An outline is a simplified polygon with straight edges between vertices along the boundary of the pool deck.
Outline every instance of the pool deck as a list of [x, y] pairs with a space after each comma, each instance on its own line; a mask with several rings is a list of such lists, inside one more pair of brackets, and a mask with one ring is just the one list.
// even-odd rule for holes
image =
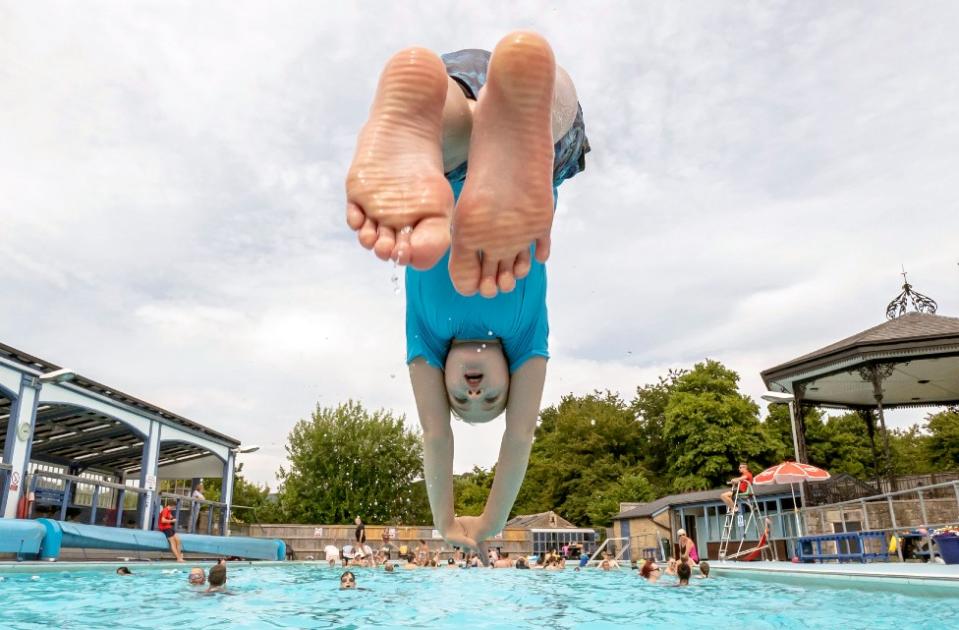
[[948, 565], [932, 563], [806, 563], [800, 564], [788, 562], [718, 562], [710, 562], [711, 572], [717, 575], [792, 582], [817, 582], [823, 584], [852, 586], [851, 582], [861, 583], [866, 582], [878, 586], [894, 586], [906, 584], [917, 586], [954, 589], [954, 593], [959, 593], [959, 565]]

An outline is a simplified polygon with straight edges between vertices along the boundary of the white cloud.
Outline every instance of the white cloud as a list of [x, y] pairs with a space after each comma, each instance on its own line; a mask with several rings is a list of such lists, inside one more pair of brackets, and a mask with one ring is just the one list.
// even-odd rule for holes
[[[739, 370], [745, 390], [755, 397], [763, 391], [757, 372], [882, 321], [884, 305], [897, 292], [899, 264], [905, 264], [917, 288], [939, 299], [942, 313], [959, 314], [952, 183], [959, 148], [958, 97], [949, 69], [957, 65], [955, 5], [928, 3], [920, 10], [896, 3], [722, 5], [713, 3], [542, 2], [286, 4], [268, 10], [260, 3], [89, 3], [81, 7], [19, 3], [0, 7], [0, 278], [6, 291], [0, 326], [3, 341], [85, 373], [264, 449], [244, 459], [253, 479], [269, 482], [282, 459], [286, 431], [316, 405], [353, 399], [405, 413], [416, 424], [404, 363], [403, 298], [394, 294], [390, 268], [358, 248], [343, 223], [342, 180], [382, 62], [396, 49], [416, 43], [436, 50], [490, 46], [509, 29], [525, 25], [543, 31], [577, 84], [593, 149], [587, 171], [562, 187], [549, 272], [553, 357], [544, 403], [556, 403], [563, 394], [610, 387], [630, 396], [637, 385], [708, 356]], [[495, 461], [501, 422], [479, 428], [456, 424], [458, 470]]]

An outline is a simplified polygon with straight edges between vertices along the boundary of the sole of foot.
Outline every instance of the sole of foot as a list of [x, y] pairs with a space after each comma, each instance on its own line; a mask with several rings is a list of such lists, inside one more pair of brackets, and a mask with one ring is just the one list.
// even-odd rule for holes
[[535, 258], [543, 263], [548, 258], [553, 211], [553, 143], [551, 127], [551, 108], [556, 71], [553, 53], [548, 43], [538, 34], [522, 31], [511, 33], [498, 43], [490, 59], [487, 81], [479, 95], [474, 110], [466, 182], [453, 214], [452, 243], [449, 271], [455, 288], [464, 296], [479, 293], [486, 297], [513, 290], [516, 279], [526, 277], [531, 266], [530, 245], [535, 243]]
[[381, 76], [368, 120], [360, 132], [354, 157], [346, 179], [347, 206], [346, 215], [347, 225], [357, 233], [360, 244], [384, 260], [390, 259], [422, 269], [430, 268], [445, 254], [450, 242], [449, 222], [453, 204], [452, 192], [443, 172], [442, 141], [442, 119], [448, 79], [443, 61], [434, 53], [422, 48], [408, 48], [394, 55], [387, 63]]

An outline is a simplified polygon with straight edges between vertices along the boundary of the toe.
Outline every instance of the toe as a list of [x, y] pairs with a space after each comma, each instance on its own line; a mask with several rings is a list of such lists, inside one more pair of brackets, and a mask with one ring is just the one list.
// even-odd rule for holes
[[423, 270], [432, 268], [446, 252], [450, 245], [450, 226], [448, 216], [426, 218], [420, 221], [413, 230], [410, 236], [410, 243], [412, 248], [410, 264], [416, 269]]
[[366, 218], [358, 232], [358, 239], [360, 243], [364, 248], [368, 249], [372, 248], [377, 239], [377, 224], [372, 219]]
[[527, 277], [531, 267], [530, 249], [523, 249], [517, 256], [514, 262], [513, 269], [513, 273], [516, 279]]
[[499, 291], [506, 293], [511, 292], [515, 287], [515, 279], [513, 272], [515, 265], [514, 261], [501, 261], [498, 266], [497, 283]]
[[451, 251], [449, 262], [449, 273], [455, 289], [464, 296], [470, 296], [475, 294], [479, 287], [481, 268], [479, 254], [475, 251], [462, 247], [454, 246]]
[[489, 298], [495, 297], [497, 293], [497, 287], [496, 280], [498, 268], [498, 261], [489, 257], [483, 256], [482, 267], [479, 289], [480, 294], [484, 297]]
[[544, 263], [546, 262], [550, 253], [551, 239], [548, 235], [544, 237], [536, 239], [536, 247], [535, 256], [537, 261]]
[[394, 230], [387, 226], [380, 225], [377, 231], [377, 238], [373, 248], [375, 255], [383, 260], [388, 260], [393, 251], [396, 240]]
[[358, 205], [349, 201], [347, 204], [346, 217], [347, 223], [352, 230], [359, 230], [363, 225], [366, 220], [366, 215]]
[[391, 258], [399, 265], [407, 265], [411, 262], [412, 251], [410, 239], [413, 229], [409, 227], [404, 227], [396, 233], [396, 242], [392, 252]]

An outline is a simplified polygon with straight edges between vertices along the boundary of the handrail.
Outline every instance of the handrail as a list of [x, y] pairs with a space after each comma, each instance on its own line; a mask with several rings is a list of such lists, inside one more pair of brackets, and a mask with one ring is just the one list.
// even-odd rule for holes
[[158, 498], [163, 499], [178, 500], [182, 502], [189, 502], [194, 504], [207, 505], [215, 507], [225, 508], [227, 505], [226, 503], [203, 499], [196, 499], [191, 496], [173, 493], [163, 492], [158, 492]]
[[625, 552], [630, 549], [631, 541], [628, 537], [613, 537], [611, 538], [607, 538], [594, 552], [587, 564], [591, 564], [595, 562], [597, 563], [601, 562], [595, 559], [600, 555], [610, 542], [615, 541], [621, 541], [625, 540], [626, 544], [620, 550], [612, 559], [617, 562], [622, 559]]
[[956, 487], [959, 481], [954, 480], [926, 486], [918, 486], [914, 488], [879, 494], [835, 503], [811, 506], [807, 509], [814, 510], [825, 509], [854, 504], [860, 504], [863, 502], [872, 502], [881, 501], [895, 496], [948, 487]]
[[55, 479], [67, 481], [77, 484], [97, 485], [123, 491], [145, 494], [148, 490], [134, 486], [130, 486], [107, 481], [88, 478], [79, 476], [38, 470], [31, 473], [32, 476], [50, 479]]

